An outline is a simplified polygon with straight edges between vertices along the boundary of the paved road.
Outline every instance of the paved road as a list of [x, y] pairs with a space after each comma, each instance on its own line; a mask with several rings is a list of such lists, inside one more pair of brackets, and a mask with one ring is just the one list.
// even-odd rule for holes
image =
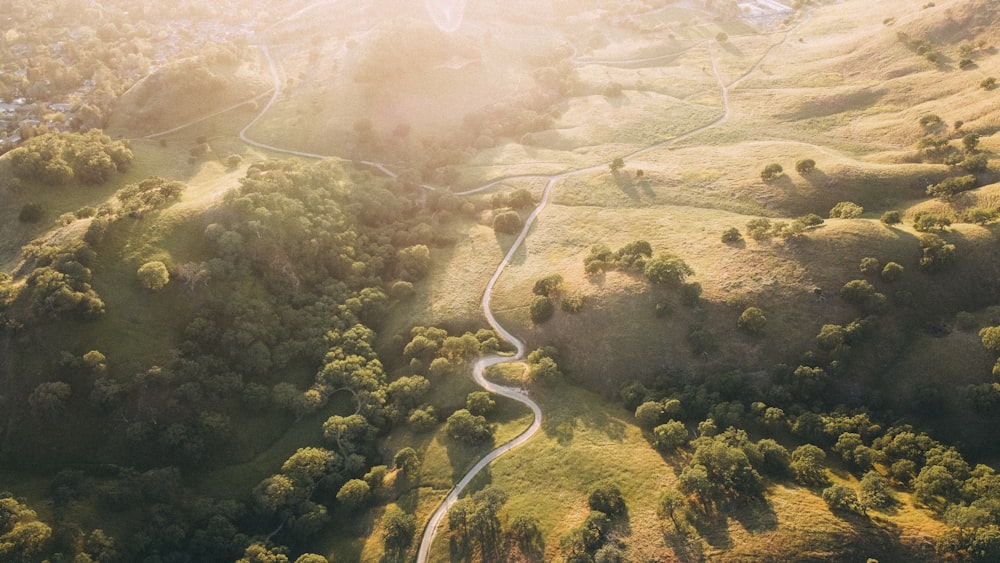
[[[523, 389], [504, 386], [486, 381], [484, 374], [486, 369], [497, 364], [520, 362], [525, 356], [525, 344], [497, 322], [490, 305], [493, 290], [500, 277], [526, 239], [534, 223], [548, 203], [553, 189], [561, 180], [569, 176], [597, 171], [607, 167], [607, 162], [592, 166], [570, 170], [554, 175], [519, 175], [501, 178], [477, 188], [457, 193], [457, 195], [469, 195], [487, 190], [509, 180], [538, 178], [547, 180], [539, 205], [532, 211], [514, 242], [486, 285], [480, 302], [489, 325], [502, 337], [515, 347], [516, 353], [511, 356], [490, 355], [479, 358], [473, 366], [473, 377], [477, 384], [489, 391], [522, 403], [530, 408], [534, 417], [532, 424], [514, 439], [489, 452], [464, 475], [448, 494], [430, 518], [422, 536], [417, 558], [418, 563], [427, 563], [436, 534], [448, 511], [479, 472], [500, 456], [530, 440], [541, 427], [543, 415], [540, 408]], [[709, 40], [702, 42], [712, 57], [712, 67], [719, 86], [723, 112], [714, 120], [675, 137], [622, 156], [630, 158], [680, 142], [728, 120], [731, 114], [729, 92], [758, 68], [773, 49], [786, 41], [790, 33], [806, 20], [785, 31], [781, 40], [770, 47], [750, 69], [728, 85], [723, 80], [711, 51], [713, 43]], [[268, 63], [274, 83], [272, 96], [257, 116], [240, 131], [240, 138], [247, 144], [274, 152], [321, 160], [330, 156], [284, 148], [255, 141], [247, 133], [271, 108], [281, 95], [281, 76], [267, 45], [260, 47]], [[394, 179], [398, 175], [382, 163], [370, 161], [356, 161], [360, 164], [374, 168]], [[425, 189], [436, 189], [424, 184]]]

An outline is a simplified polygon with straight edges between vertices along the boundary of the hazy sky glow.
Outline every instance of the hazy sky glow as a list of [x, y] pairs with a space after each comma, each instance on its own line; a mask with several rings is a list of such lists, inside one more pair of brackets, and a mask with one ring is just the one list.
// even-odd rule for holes
[[461, 25], [463, 20], [465, 7], [467, 0], [426, 0], [426, 6], [429, 14], [436, 25], [442, 30], [449, 33], [457, 30]]

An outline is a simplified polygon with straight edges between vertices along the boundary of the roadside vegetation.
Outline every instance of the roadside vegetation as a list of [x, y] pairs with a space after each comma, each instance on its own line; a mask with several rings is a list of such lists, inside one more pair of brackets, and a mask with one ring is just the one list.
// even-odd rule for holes
[[[430, 513], [479, 458], [531, 425], [525, 405], [482, 390], [468, 376], [478, 357], [514, 351], [484, 320], [479, 301], [486, 281], [540, 204], [546, 181], [556, 182], [546, 207], [500, 277], [491, 304], [501, 325], [529, 345], [525, 361], [494, 366], [486, 377], [526, 392], [543, 408], [542, 431], [480, 473], [447, 515], [431, 560], [588, 562], [772, 558], [990, 561], [999, 558], [1000, 492], [993, 427], [1000, 408], [1000, 301], [996, 228], [1000, 207], [995, 78], [1000, 71], [993, 6], [983, 0], [956, 0], [945, 5], [806, 2], [787, 13], [752, 16], [723, 1], [702, 7], [593, 4], [552, 6], [552, 22], [529, 1], [481, 8], [459, 32], [441, 34], [418, 5], [400, 7], [393, 21], [374, 30], [353, 27], [374, 17], [365, 6], [314, 4], [255, 18], [253, 5], [161, 5], [12, 3], [10, 28], [0, 39], [0, 100], [4, 105], [0, 167], [0, 558], [5, 561], [210, 561], [231, 562], [412, 561]], [[286, 154], [242, 142], [243, 133]]]

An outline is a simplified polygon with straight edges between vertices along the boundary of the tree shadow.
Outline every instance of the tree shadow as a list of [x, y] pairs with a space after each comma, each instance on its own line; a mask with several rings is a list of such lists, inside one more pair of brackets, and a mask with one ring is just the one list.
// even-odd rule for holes
[[751, 534], [772, 531], [778, 528], [777, 515], [770, 503], [763, 498], [730, 504], [725, 511], [746, 530]]
[[631, 199], [637, 201], [641, 199], [637, 190], [636, 189], [636, 185], [632, 178], [631, 173], [616, 169], [611, 171], [615, 181], [615, 183], [621, 191]]
[[718, 549], [730, 549], [732, 545], [732, 539], [729, 533], [727, 520], [724, 514], [717, 510], [715, 506], [704, 507], [693, 507], [685, 512], [684, 523], [689, 525], [712, 547]]
[[741, 56], [744, 52], [735, 45], [728, 41], [723, 42], [719, 43], [723, 49], [728, 53], [737, 56]]
[[823, 171], [817, 168], [815, 168], [801, 175], [801, 176], [814, 187], [833, 187], [836, 183], [836, 179], [830, 176]]
[[[452, 469], [452, 478], [453, 482], [457, 482], [484, 456], [489, 452], [496, 448], [495, 439], [492, 438], [488, 441], [473, 445], [463, 443], [449, 437], [445, 439], [446, 441], [446, 450]], [[480, 476], [488, 474], [488, 466], [476, 477], [477, 483]]]

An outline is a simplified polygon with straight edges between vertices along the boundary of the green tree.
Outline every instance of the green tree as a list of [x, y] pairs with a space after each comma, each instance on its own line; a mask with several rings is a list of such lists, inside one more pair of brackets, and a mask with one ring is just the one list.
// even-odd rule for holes
[[[976, 187], [976, 177], [973, 175], [964, 175], [966, 176], [949, 177], [935, 184], [929, 185], [926, 191], [928, 195], [947, 201], [959, 193], [972, 189]], [[929, 214], [927, 216], [934, 216]]]
[[855, 490], [847, 486], [839, 484], [836, 484], [826, 488], [822, 492], [822, 497], [829, 507], [833, 510], [840, 510], [854, 512], [859, 511], [859, 503], [857, 494]]
[[663, 405], [658, 401], [646, 401], [637, 407], [634, 414], [637, 422], [639, 426], [645, 429], [650, 429], [659, 424], [665, 414]]
[[951, 221], [946, 217], [927, 211], [920, 211], [914, 215], [914, 220], [913, 225], [914, 229], [921, 232], [942, 231], [951, 225]]
[[837, 203], [830, 211], [829, 218], [835, 218], [850, 219], [860, 217], [863, 212], [863, 208], [855, 203], [847, 201]]
[[926, 272], [935, 272], [943, 270], [954, 263], [956, 256], [956, 248], [954, 244], [948, 243], [938, 235], [934, 233], [923, 233], [919, 239], [919, 245], [922, 255], [919, 262], [920, 269]]
[[625, 165], [624, 161], [621, 157], [617, 157], [610, 163], [609, 167], [612, 172], [617, 172], [622, 169]]
[[770, 163], [765, 166], [760, 175], [762, 180], [766, 182], [773, 180], [777, 178], [783, 174], [783, 169], [781, 165], [777, 163]]
[[872, 275], [879, 273], [881, 266], [880, 261], [874, 257], [866, 257], [861, 260], [859, 267], [860, 271], [865, 274]]
[[474, 415], [466, 409], [461, 409], [454, 412], [447, 420], [446, 427], [448, 435], [452, 438], [470, 444], [476, 444], [492, 439], [493, 435], [493, 428], [489, 425], [484, 417]]
[[816, 162], [812, 159], [804, 159], [796, 162], [795, 168], [798, 173], [803, 176], [808, 174], [814, 171], [816, 167]]
[[734, 243], [742, 241], [743, 237], [737, 228], [733, 227], [724, 231], [722, 235], [721, 239], [723, 243]]
[[597, 483], [590, 488], [588, 492], [588, 504], [592, 510], [601, 512], [611, 517], [616, 517], [624, 515], [627, 509], [622, 493], [618, 485], [608, 480], [604, 480]]
[[404, 447], [395, 454], [393, 461], [394, 467], [400, 470], [407, 475], [413, 475], [419, 468], [420, 464], [420, 460], [416, 451], [411, 447]]
[[537, 324], [541, 324], [550, 319], [553, 315], [555, 310], [555, 306], [550, 298], [545, 296], [537, 295], [532, 299], [529, 309], [529, 314], [533, 323]]
[[533, 287], [533, 293], [536, 295], [548, 297], [554, 297], [560, 293], [563, 283], [563, 277], [559, 274], [553, 274], [539, 279], [537, 279]]
[[746, 226], [746, 230], [749, 237], [755, 240], [764, 240], [770, 237], [772, 233], [772, 225], [770, 220], [766, 218], [757, 218], [749, 221]]
[[860, 307], [867, 311], [873, 311], [882, 306], [885, 302], [885, 297], [883, 294], [876, 292], [874, 286], [867, 281], [858, 279], [847, 282], [842, 288], [840, 292], [841, 298], [847, 302]]
[[882, 280], [888, 282], [896, 281], [903, 275], [904, 267], [895, 262], [888, 262], [882, 269], [880, 275]]
[[887, 226], [891, 226], [902, 223], [902, 218], [900, 212], [895, 210], [891, 210], [883, 213], [881, 217], [881, 222]]
[[886, 478], [876, 471], [870, 469], [861, 479], [859, 485], [859, 500], [861, 507], [865, 510], [870, 509], [881, 510], [890, 507], [894, 502], [889, 482]]
[[978, 134], [973, 133], [969, 133], [962, 138], [962, 142], [964, 151], [968, 154], [973, 154], [977, 152], [979, 147], [980, 137]]
[[351, 479], [345, 483], [339, 490], [336, 495], [337, 501], [349, 508], [354, 508], [358, 507], [365, 502], [368, 498], [370, 490], [370, 486], [366, 481], [359, 479]]
[[466, 401], [466, 409], [472, 414], [478, 416], [485, 416], [489, 414], [494, 410], [496, 403], [492, 396], [492, 394], [486, 391], [476, 391], [468, 394]]
[[748, 307], [741, 314], [737, 322], [737, 326], [742, 330], [750, 334], [759, 334], [764, 328], [767, 322], [767, 319], [762, 310], [756, 307]]
[[672, 451], [686, 444], [688, 440], [689, 436], [687, 429], [682, 422], [675, 420], [671, 420], [666, 423], [659, 425], [653, 428], [653, 446], [660, 451]]
[[679, 287], [685, 280], [689, 276], [694, 275], [694, 271], [680, 258], [672, 254], [661, 254], [647, 262], [644, 272], [645, 276], [653, 283], [658, 284], [669, 285], [673, 287]]
[[65, 409], [73, 391], [68, 383], [56, 381], [54, 382], [45, 382], [37, 385], [28, 398], [28, 402], [32, 411], [35, 415], [48, 417], [56, 415]]
[[826, 455], [822, 449], [812, 444], [806, 444], [796, 448], [791, 455], [790, 467], [794, 474], [797, 481], [809, 485], [819, 485], [826, 484], [828, 481], [825, 471], [824, 463]]
[[416, 519], [414, 515], [405, 513], [397, 507], [389, 507], [382, 517], [382, 526], [384, 533], [383, 540], [386, 552], [394, 558], [400, 558], [411, 544], [416, 528]]
[[519, 214], [515, 211], [511, 210], [507, 210], [499, 213], [494, 216], [493, 223], [493, 229], [498, 234], [512, 235], [519, 233], [523, 226], [523, 222]]
[[169, 273], [163, 262], [157, 261], [152, 261], [144, 264], [138, 269], [137, 274], [138, 279], [143, 288], [152, 291], [157, 291], [166, 286], [170, 279]]

